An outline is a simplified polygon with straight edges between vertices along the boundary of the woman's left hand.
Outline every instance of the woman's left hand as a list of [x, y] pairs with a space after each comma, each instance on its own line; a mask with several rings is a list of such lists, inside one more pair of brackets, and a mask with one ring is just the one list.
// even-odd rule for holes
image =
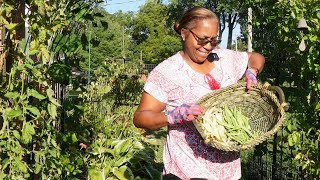
[[248, 68], [246, 71], [245, 76], [245, 80], [247, 83], [247, 89], [250, 90], [252, 86], [252, 85], [256, 85], [258, 83], [257, 79], [256, 75], [257, 77], [257, 70], [252, 68]]

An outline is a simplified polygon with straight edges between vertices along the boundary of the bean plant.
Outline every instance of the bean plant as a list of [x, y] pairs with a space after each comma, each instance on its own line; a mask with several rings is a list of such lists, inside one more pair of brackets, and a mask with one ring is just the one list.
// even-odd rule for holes
[[[4, 75], [0, 77], [0, 179], [137, 179], [141, 178], [154, 179], [160, 178], [159, 171], [152, 167], [154, 150], [139, 137], [139, 132], [135, 131], [130, 123], [134, 106], [122, 105], [126, 98], [120, 97], [123, 92], [129, 92], [130, 83], [136, 85], [131, 95], [139, 91], [139, 78], [130, 76], [128, 80], [118, 80], [119, 76], [111, 74], [104, 77], [97, 77], [89, 84], [82, 84], [78, 82], [79, 77], [72, 75], [70, 65], [74, 65], [77, 53], [81, 48], [85, 49], [88, 41], [84, 30], [90, 20], [100, 15], [93, 10], [103, 1], [97, 0], [74, 0], [50, 1], [32, 0], [30, 1], [1, 1], [0, 16], [0, 24], [6, 31], [5, 47], [1, 54], [1, 61], [6, 63], [7, 70], [3, 63], [0, 64]], [[26, 38], [19, 34], [24, 26], [25, 21], [17, 21], [17, 19], [25, 20], [28, 25], [28, 32]], [[17, 12], [16, 8], [26, 4], [27, 14]], [[67, 90], [67, 97], [61, 97], [60, 90]], [[130, 98], [130, 104], [134, 104], [135, 98]], [[76, 96], [68, 96], [73, 92], [77, 92]]]

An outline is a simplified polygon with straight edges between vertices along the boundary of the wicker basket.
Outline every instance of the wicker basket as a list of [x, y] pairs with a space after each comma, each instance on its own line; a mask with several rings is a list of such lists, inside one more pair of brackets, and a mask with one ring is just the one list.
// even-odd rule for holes
[[[240, 82], [230, 86], [214, 91], [202, 97], [197, 103], [202, 106], [205, 110], [214, 109], [213, 112], [220, 110], [225, 106], [227, 106], [231, 108], [236, 107], [241, 110], [243, 114], [249, 118], [249, 123], [252, 131], [260, 133], [257, 137], [246, 143], [241, 145], [235, 143], [232, 145], [227, 145], [212, 138], [207, 144], [218, 149], [226, 151], [238, 151], [251, 148], [261, 143], [276, 133], [281, 127], [285, 118], [285, 112], [288, 108], [287, 104], [284, 100], [284, 94], [281, 88], [276, 86], [272, 86], [268, 83], [258, 84], [248, 91], [245, 82]], [[193, 123], [200, 134], [206, 140], [206, 135], [201, 127], [202, 119], [200, 115]], [[278, 97], [273, 91], [277, 91]]]

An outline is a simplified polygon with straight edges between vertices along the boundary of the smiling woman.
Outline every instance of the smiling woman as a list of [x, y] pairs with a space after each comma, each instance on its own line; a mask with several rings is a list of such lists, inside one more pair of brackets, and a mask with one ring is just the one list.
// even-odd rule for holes
[[[261, 73], [264, 63], [264, 57], [257, 53], [238, 52], [226, 49], [220, 49], [215, 47], [220, 43], [217, 37], [218, 31], [218, 18], [213, 12], [207, 9], [199, 7], [194, 7], [184, 13], [180, 21], [175, 24], [174, 29], [180, 35], [182, 43], [182, 49], [174, 55], [163, 61], [150, 72], [146, 82], [140, 103], [134, 115], [133, 121], [136, 127], [155, 130], [168, 125], [168, 129], [163, 158], [164, 166], [163, 174], [165, 178], [188, 179], [196, 178], [199, 179], [239, 179], [241, 176], [240, 157], [238, 152], [226, 152], [207, 146], [201, 136], [200, 136], [192, 122], [197, 116], [202, 114], [204, 110], [196, 103], [198, 99], [215, 90], [224, 87], [234, 84], [244, 76], [246, 77], [248, 90], [251, 88], [251, 84], [257, 83], [257, 70]], [[217, 58], [213, 61], [209, 58], [211, 54], [216, 54]]]

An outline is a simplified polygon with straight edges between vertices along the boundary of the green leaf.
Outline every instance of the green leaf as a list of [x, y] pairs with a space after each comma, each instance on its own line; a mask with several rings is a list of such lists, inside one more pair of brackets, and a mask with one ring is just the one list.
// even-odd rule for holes
[[114, 148], [115, 149], [117, 154], [120, 154], [126, 152], [132, 145], [132, 139], [128, 139], [130, 138], [121, 140], [117, 141], [114, 141], [114, 143], [117, 143]]
[[45, 62], [49, 61], [50, 57], [50, 53], [45, 47], [41, 47], [40, 50], [42, 54], [42, 57]]
[[37, 117], [39, 117], [41, 115], [39, 109], [35, 107], [27, 107], [25, 108]]
[[293, 146], [294, 145], [292, 137], [292, 134], [289, 134], [288, 138], [288, 142], [289, 146]]
[[122, 166], [119, 168], [115, 167], [114, 169], [113, 167], [113, 174], [118, 178], [121, 180], [133, 180], [134, 176], [130, 168], [126, 166]]
[[38, 41], [34, 40], [32, 40], [30, 44], [30, 48], [29, 51], [31, 51], [35, 50], [40, 51], [38, 49], [39, 45]]
[[118, 167], [128, 162], [129, 160], [130, 159], [125, 156], [122, 156], [124, 157], [120, 157], [115, 163], [114, 161], [114, 166]]
[[4, 96], [8, 98], [17, 99], [20, 95], [20, 93], [16, 92], [9, 92], [4, 95]]
[[26, 164], [20, 160], [16, 159], [18, 160], [15, 161], [16, 165], [21, 172], [26, 173], [28, 172]]
[[88, 171], [88, 175], [90, 179], [91, 180], [100, 180], [104, 179], [104, 177], [102, 171], [100, 171], [97, 167], [93, 166], [91, 166]]
[[10, 31], [11, 31], [19, 24], [15, 23], [11, 23], [13, 24], [6, 24], [5, 27]]
[[[59, 154], [59, 153], [58, 149], [54, 148], [50, 150], [49, 151], [50, 155], [54, 157], [55, 158], [57, 158]], [[56, 164], [51, 164], [51, 167], [56, 168]]]
[[35, 174], [39, 174], [40, 170], [41, 172], [42, 167], [43, 166], [37, 163], [35, 164], [35, 168], [34, 172]]
[[[0, 179], [5, 179], [5, 178], [7, 175], [1, 172], [0, 173]], [[4, 167], [3, 169], [5, 169]]]
[[44, 98], [46, 97], [42, 95], [37, 91], [33, 89], [28, 89], [27, 91], [27, 95], [34, 97], [40, 100], [46, 99]]
[[29, 50], [28, 53], [30, 55], [34, 55], [40, 52], [38, 51], [40, 50], [35, 49], [33, 50]]
[[115, 150], [113, 149], [106, 149], [106, 151], [104, 152], [111, 154], [113, 156], [115, 156]]
[[54, 94], [54, 91], [51, 89], [47, 89], [46, 92], [50, 102], [57, 106], [62, 106], [56, 101], [57, 100], [53, 98]]
[[110, 164], [106, 164], [106, 168], [105, 166], [104, 171], [105, 177], [109, 177], [109, 173], [111, 172], [111, 168]]
[[291, 132], [292, 132], [292, 123], [289, 121], [288, 120], [287, 127], [288, 131]]
[[22, 137], [21, 139], [22, 143], [26, 144], [30, 142], [32, 139], [32, 135], [36, 134], [35, 133], [35, 130], [33, 126], [32, 126], [30, 122], [25, 122], [22, 130]]
[[[320, 109], [320, 102], [317, 102], [316, 107], [315, 109], [318, 110]], [[319, 85], [320, 87], [320, 84]]]
[[7, 158], [3, 160], [2, 159], [1, 165], [2, 163], [2, 167], [0, 168], [5, 169], [6, 169], [6, 168], [10, 163], [9, 159]]
[[48, 107], [48, 112], [50, 116], [54, 119], [57, 117], [57, 106], [53, 105], [55, 104], [49, 103], [47, 109]]
[[293, 143], [297, 143], [298, 141], [298, 136], [295, 132], [292, 137]]
[[294, 20], [296, 17], [295, 13], [293, 12], [295, 11], [291, 11], [291, 15]]
[[72, 133], [72, 143], [74, 143], [78, 141], [78, 140], [75, 133]]
[[13, 130], [12, 132], [14, 137], [18, 139], [19, 141], [21, 137], [19, 132], [17, 130]]
[[7, 112], [7, 116], [10, 118], [14, 118], [19, 116], [22, 115], [22, 111], [19, 109], [17, 110], [11, 110]]
[[51, 139], [51, 144], [56, 148], [58, 148], [58, 146], [55, 140], [53, 139]]
[[35, 130], [31, 123], [30, 122], [26, 122], [24, 127], [26, 127], [24, 129], [28, 134], [33, 135], [35, 134]]
[[48, 75], [49, 73], [51, 80], [57, 83], [66, 85], [69, 84], [70, 79], [72, 75], [71, 69], [68, 65], [64, 63], [59, 61], [60, 62], [56, 62], [52, 64], [51, 64], [48, 70]]
[[295, 156], [294, 160], [298, 160], [302, 158], [302, 154], [300, 153], [299, 153]]
[[52, 28], [53, 31], [55, 32], [59, 30], [62, 26], [61, 24], [58, 24], [53, 27]]
[[7, 144], [7, 142], [3, 140], [0, 140], [0, 146], [3, 146]]

